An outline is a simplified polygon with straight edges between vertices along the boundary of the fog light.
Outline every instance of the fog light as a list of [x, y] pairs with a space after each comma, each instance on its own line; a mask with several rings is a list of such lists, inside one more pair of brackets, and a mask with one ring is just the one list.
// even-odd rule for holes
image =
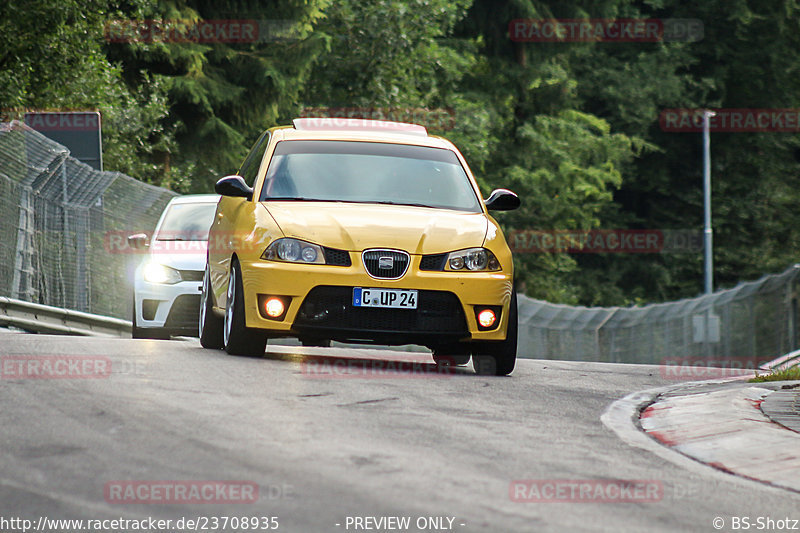
[[266, 313], [269, 317], [276, 318], [280, 317], [284, 313], [285, 309], [284, 303], [280, 299], [276, 298], [270, 298], [265, 301], [264, 308]]
[[478, 314], [478, 321], [481, 327], [486, 328], [493, 326], [496, 320], [496, 315], [494, 311], [490, 309], [485, 309]]

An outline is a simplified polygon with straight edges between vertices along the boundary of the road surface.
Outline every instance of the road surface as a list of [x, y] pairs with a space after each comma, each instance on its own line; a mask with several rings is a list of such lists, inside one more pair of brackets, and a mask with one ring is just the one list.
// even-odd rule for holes
[[[390, 531], [715, 531], [712, 520], [740, 516], [800, 519], [800, 496], [707, 469], [686, 469], [645, 450], [628, 446], [599, 419], [610, 403], [634, 391], [671, 384], [655, 366], [522, 360], [509, 378], [479, 377], [468, 366], [446, 375], [436, 373], [424, 354], [394, 351], [271, 346], [263, 358], [230, 357], [221, 351], [202, 349], [196, 340], [150, 341], [31, 335], [0, 330], [0, 352], [5, 368], [0, 384], [0, 518], [99, 520], [200, 518], [210, 528], [213, 517], [277, 517], [279, 532]], [[661, 490], [655, 501], [580, 501], [552, 502], [521, 493], [528, 501], [514, 501], [512, 485], [520, 480], [529, 480], [527, 487], [564, 486], [584, 480], [604, 486], [617, 480], [640, 480]], [[202, 503], [168, 503], [156, 486], [176, 487], [189, 481], [226, 483], [257, 492], [252, 504], [241, 494], [223, 492]], [[95, 362], [88, 375], [42, 379], [18, 373], [25, 355], [44, 365], [60, 359]], [[136, 492], [133, 503], [122, 503], [119, 490], [142, 486], [151, 492]], [[388, 517], [407, 517], [412, 527], [397, 530]], [[396, 366], [404, 360], [409, 368], [386, 371], [386, 361]], [[228, 496], [236, 503], [212, 503]]]

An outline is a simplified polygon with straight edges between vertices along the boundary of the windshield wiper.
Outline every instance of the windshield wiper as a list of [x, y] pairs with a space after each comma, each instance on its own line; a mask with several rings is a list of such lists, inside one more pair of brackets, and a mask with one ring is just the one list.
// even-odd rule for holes
[[433, 208], [437, 208], [431, 205], [418, 203], [402, 202], [379, 201], [377, 202], [369, 202], [374, 203], [385, 205], [392, 205], [411, 206], [416, 207]]
[[436, 208], [436, 206], [418, 203], [383, 201], [361, 200], [326, 199], [321, 199], [301, 197], [273, 197], [271, 198], [267, 198], [263, 201], [297, 201], [320, 202], [345, 203], [379, 204], [384, 205], [396, 205], [429, 208]]
[[321, 199], [302, 197], [268, 197], [263, 201], [271, 201], [275, 200], [280, 201], [301, 201], [318, 202], [322, 202], [335, 201], [337, 200], [331, 200]]

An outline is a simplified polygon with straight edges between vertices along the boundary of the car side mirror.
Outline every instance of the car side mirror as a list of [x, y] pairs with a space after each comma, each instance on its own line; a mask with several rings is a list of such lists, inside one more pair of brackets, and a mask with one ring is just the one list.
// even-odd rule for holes
[[148, 236], [144, 233], [139, 233], [128, 236], [127, 239], [129, 246], [134, 249], [142, 249], [148, 246]]
[[509, 190], [505, 189], [495, 189], [485, 201], [486, 208], [490, 210], [503, 211], [508, 211], [516, 209], [521, 205], [520, 199], [516, 194]]
[[215, 192], [223, 196], [236, 197], [242, 197], [249, 200], [252, 199], [253, 189], [247, 185], [242, 177], [238, 175], [230, 175], [220, 179], [215, 185]]

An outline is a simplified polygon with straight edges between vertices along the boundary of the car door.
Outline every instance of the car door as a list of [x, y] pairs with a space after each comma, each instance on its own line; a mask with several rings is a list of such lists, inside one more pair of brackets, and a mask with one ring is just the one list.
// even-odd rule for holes
[[[252, 218], [252, 213], [256, 204], [244, 198], [223, 197], [219, 201], [209, 235], [208, 257], [211, 285], [217, 307], [224, 307], [226, 303], [226, 292], [231, 258], [234, 253], [239, 234], [242, 233], [242, 218]], [[256, 141], [237, 172], [249, 186], [253, 187], [266, 149], [269, 144], [270, 134], [268, 129]], [[249, 216], [242, 211], [248, 211]]]

